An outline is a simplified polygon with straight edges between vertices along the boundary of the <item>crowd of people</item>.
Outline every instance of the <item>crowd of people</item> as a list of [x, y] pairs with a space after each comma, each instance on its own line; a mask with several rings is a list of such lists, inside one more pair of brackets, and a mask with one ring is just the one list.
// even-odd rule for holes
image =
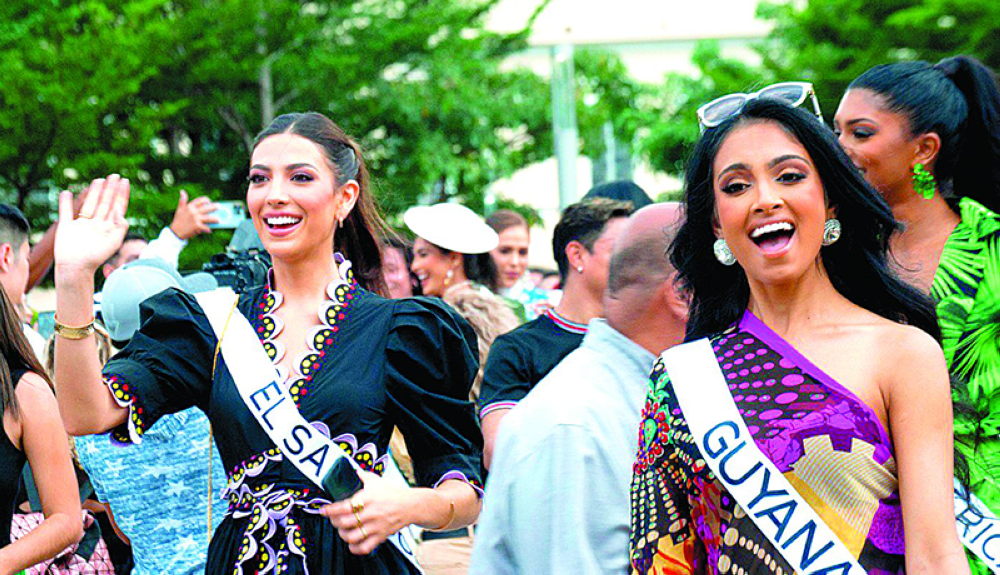
[[[208, 273], [178, 274], [177, 253], [213, 221], [211, 200], [182, 195], [172, 223], [152, 243], [128, 233], [129, 180], [114, 174], [59, 198], [58, 222], [32, 248], [27, 220], [13, 207], [0, 206], [0, 384], [4, 428], [0, 448], [0, 574], [60, 572], [124, 573], [565, 574], [1000, 573], [1000, 88], [995, 74], [972, 57], [957, 56], [938, 63], [906, 62], [874, 67], [852, 82], [828, 126], [809, 82], [786, 82], [712, 100], [697, 110], [703, 132], [686, 165], [683, 202], [654, 202], [631, 181], [602, 184], [562, 212], [552, 240], [556, 287], [528, 268], [531, 227], [523, 214], [503, 209], [484, 217], [455, 202], [413, 207], [403, 215], [404, 230], [390, 230], [377, 211], [363, 149], [331, 120], [317, 113], [282, 114], [256, 137], [249, 162], [246, 206], [271, 266], [264, 282], [234, 292]], [[26, 320], [24, 294], [54, 266], [55, 330], [47, 343]]]

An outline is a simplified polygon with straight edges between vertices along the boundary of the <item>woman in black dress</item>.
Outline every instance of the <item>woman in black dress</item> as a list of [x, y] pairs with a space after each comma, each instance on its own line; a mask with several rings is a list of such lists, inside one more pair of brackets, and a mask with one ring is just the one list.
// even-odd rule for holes
[[[0, 288], [0, 394], [2, 411], [3, 431], [0, 435], [0, 575], [13, 574], [54, 556], [81, 537], [82, 526], [76, 480], [69, 449], [69, 443], [61, 422], [56, 402], [40, 365], [23, 333], [21, 323], [6, 293]], [[15, 543], [10, 543], [10, 530], [22, 473], [26, 461], [31, 464], [46, 520]]]
[[[143, 304], [144, 324], [128, 346], [103, 369], [103, 387], [92, 336], [58, 341], [56, 379], [67, 425], [73, 434], [111, 430], [124, 442], [137, 442], [160, 415], [197, 405], [209, 415], [230, 479], [222, 494], [230, 500], [229, 512], [210, 543], [207, 573], [413, 573], [419, 571], [387, 537], [412, 523], [430, 529], [452, 529], [473, 523], [479, 513], [481, 438], [467, 395], [476, 370], [475, 337], [470, 326], [441, 304], [421, 299], [387, 300], [376, 294], [382, 287], [379, 245], [373, 232], [379, 221], [368, 191], [368, 177], [358, 146], [328, 119], [318, 114], [289, 114], [278, 118], [258, 136], [252, 155], [247, 203], [256, 228], [274, 263], [268, 283], [239, 298], [238, 309], [252, 324], [304, 418], [350, 454], [363, 469], [364, 488], [346, 500], [333, 502], [285, 459], [243, 402], [222, 356], [215, 360], [217, 339], [197, 301], [175, 290], [161, 293]], [[70, 197], [62, 197], [56, 252], [58, 321], [85, 327], [92, 319], [93, 270], [114, 250], [126, 230], [127, 181], [113, 176], [95, 181], [79, 218], [72, 220]], [[387, 444], [396, 425], [407, 438], [419, 488], [399, 487], [380, 477], [388, 464]]]

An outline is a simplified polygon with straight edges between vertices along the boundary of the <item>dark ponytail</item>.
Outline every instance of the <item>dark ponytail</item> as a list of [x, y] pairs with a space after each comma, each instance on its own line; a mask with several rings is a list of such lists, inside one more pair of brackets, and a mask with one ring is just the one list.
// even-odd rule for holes
[[933, 67], [949, 78], [963, 95], [968, 107], [968, 116], [965, 123], [960, 152], [956, 162], [953, 179], [955, 193], [975, 200], [995, 212], [1000, 211], [1000, 92], [995, 74], [978, 60], [967, 56], [955, 56], [941, 61]]
[[946, 197], [970, 197], [993, 211], [1000, 211], [1000, 91], [995, 74], [978, 60], [968, 56], [955, 56], [944, 60], [933, 66], [924, 61], [902, 62], [874, 67], [850, 83], [849, 89], [866, 89], [882, 97], [890, 111], [904, 114], [909, 120], [911, 134], [937, 133], [941, 140], [941, 148], [934, 164], [934, 173]]
[[287, 133], [303, 137], [311, 141], [321, 149], [333, 168], [339, 186], [352, 179], [358, 183], [359, 193], [357, 203], [343, 222], [343, 228], [336, 232], [333, 249], [341, 253], [352, 262], [353, 271], [360, 286], [368, 290], [384, 295], [386, 291], [381, 262], [381, 245], [377, 238], [388, 236], [387, 228], [379, 213], [372, 194], [369, 175], [360, 146], [338, 126], [322, 114], [310, 112], [285, 114], [274, 119], [269, 126], [256, 136], [254, 147], [271, 135]]

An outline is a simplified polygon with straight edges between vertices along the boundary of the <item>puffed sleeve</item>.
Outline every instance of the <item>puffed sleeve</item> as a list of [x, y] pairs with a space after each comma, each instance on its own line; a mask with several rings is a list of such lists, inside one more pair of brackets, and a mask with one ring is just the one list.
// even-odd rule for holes
[[481, 494], [482, 435], [475, 418], [474, 408], [469, 399], [469, 392], [478, 368], [477, 342], [475, 333], [466, 321], [442, 303], [425, 298], [413, 298], [397, 301], [393, 323], [387, 340], [386, 384], [389, 414], [404, 436], [413, 463], [416, 482], [422, 486], [434, 486], [447, 479], [466, 480]]
[[127, 346], [106, 364], [103, 370], [103, 379], [119, 405], [129, 410], [126, 423], [114, 429], [111, 437], [116, 441], [124, 443], [139, 443], [144, 433], [163, 415], [176, 412], [196, 405], [206, 410], [211, 382], [216, 338], [208, 321], [195, 299], [189, 294], [171, 288], [144, 301], [140, 306], [140, 327]]

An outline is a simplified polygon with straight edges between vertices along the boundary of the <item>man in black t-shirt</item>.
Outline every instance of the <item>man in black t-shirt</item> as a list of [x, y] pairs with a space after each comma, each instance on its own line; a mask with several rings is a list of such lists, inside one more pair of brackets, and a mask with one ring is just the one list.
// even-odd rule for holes
[[484, 462], [488, 468], [500, 421], [550, 370], [581, 343], [589, 320], [603, 315], [603, 296], [607, 282], [610, 254], [616, 238], [632, 211], [631, 203], [600, 199], [582, 201], [567, 207], [554, 231], [553, 248], [563, 285], [563, 295], [559, 305], [544, 314], [495, 340], [488, 356], [479, 400], [481, 420], [485, 443]]

